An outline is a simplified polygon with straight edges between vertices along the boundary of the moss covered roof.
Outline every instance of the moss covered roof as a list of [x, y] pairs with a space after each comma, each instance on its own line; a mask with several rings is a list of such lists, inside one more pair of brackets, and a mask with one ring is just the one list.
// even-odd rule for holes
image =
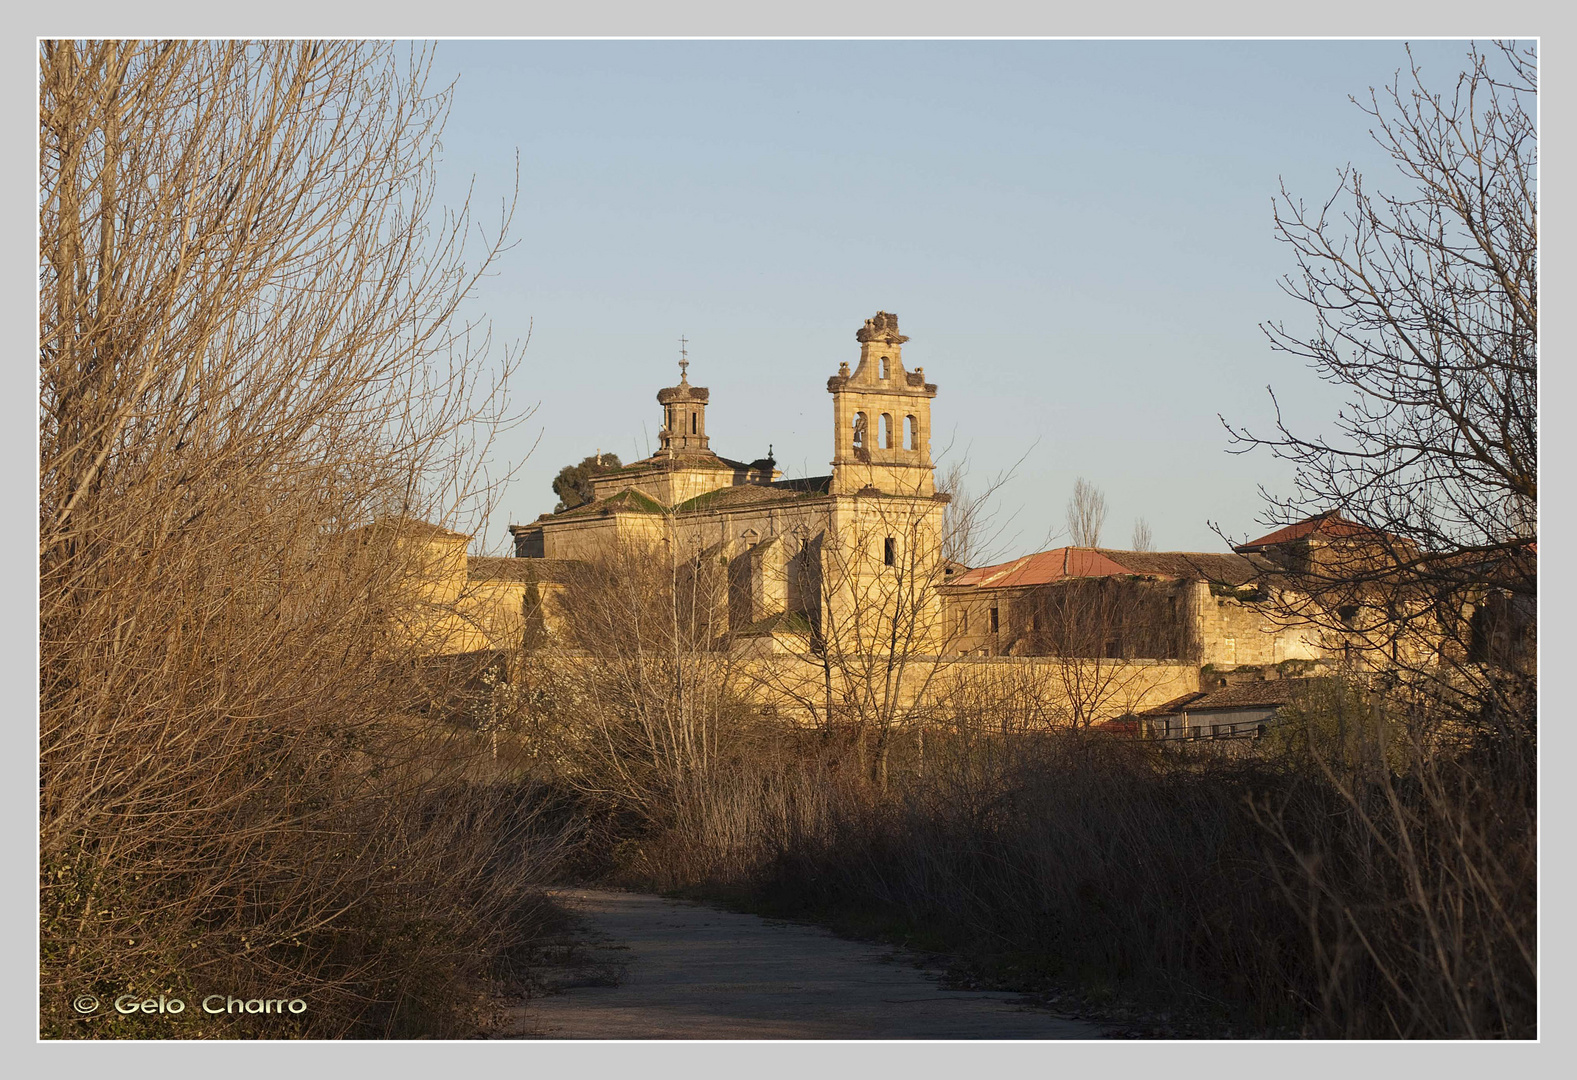
[[618, 512], [656, 514], [665, 513], [665, 508], [653, 498], [632, 489], [625, 489], [616, 494], [559, 512], [547, 520], [558, 521], [591, 517]]

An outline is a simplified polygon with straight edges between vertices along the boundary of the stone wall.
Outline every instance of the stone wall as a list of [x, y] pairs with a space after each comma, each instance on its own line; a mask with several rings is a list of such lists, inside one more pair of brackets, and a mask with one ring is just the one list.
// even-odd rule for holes
[[1247, 600], [1215, 590], [1205, 582], [1192, 582], [1190, 590], [1189, 606], [1194, 617], [1201, 664], [1225, 665], [1275, 665], [1287, 660], [1316, 660], [1329, 656], [1320, 629], [1310, 624], [1285, 625], [1278, 620], [1272, 602]]

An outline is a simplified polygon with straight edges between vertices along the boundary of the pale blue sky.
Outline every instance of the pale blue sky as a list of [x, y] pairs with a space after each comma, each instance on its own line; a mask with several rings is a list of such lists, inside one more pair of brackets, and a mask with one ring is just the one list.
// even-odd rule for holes
[[[1265, 428], [1268, 382], [1308, 431], [1334, 417], [1337, 397], [1302, 366], [1271, 351], [1256, 324], [1278, 318], [1303, 331], [1313, 322], [1276, 288], [1292, 257], [1273, 237], [1271, 203], [1280, 179], [1311, 202], [1331, 195], [1338, 166], [1352, 160], [1381, 188], [1397, 186], [1394, 169], [1367, 138], [1368, 120], [1346, 97], [1386, 83], [1407, 58], [1400, 42], [441, 42], [436, 77], [459, 77], [440, 170], [448, 199], [474, 175], [483, 207], [507, 192], [519, 150], [522, 193], [510, 251], [474, 300], [503, 340], [532, 335], [513, 397], [541, 409], [497, 449], [511, 463], [541, 440], [505, 493], [484, 540], [493, 547], [508, 539], [503, 527], [552, 509], [555, 471], [600, 448], [633, 460], [656, 446], [656, 390], [675, 381], [679, 334], [690, 338], [691, 382], [712, 388], [709, 427], [716, 451], [748, 461], [772, 446], [787, 476], [826, 474], [831, 453], [831, 403], [824, 381], [858, 352], [853, 332], [878, 309], [897, 312], [909, 341], [904, 359], [941, 387], [933, 405], [933, 449], [968, 455], [974, 473], [990, 476], [1025, 457], [1000, 501], [1017, 518], [1002, 539], [1005, 557], [1057, 543], [1065, 502], [1078, 475], [1103, 488], [1110, 508], [1102, 543], [1123, 548], [1142, 514], [1162, 549], [1221, 550], [1208, 520], [1239, 536], [1259, 533], [1259, 484], [1282, 489], [1288, 474], [1266, 455], [1230, 456], [1217, 415]], [[1442, 88], [1461, 70], [1464, 42], [1415, 42], [1414, 52]]]

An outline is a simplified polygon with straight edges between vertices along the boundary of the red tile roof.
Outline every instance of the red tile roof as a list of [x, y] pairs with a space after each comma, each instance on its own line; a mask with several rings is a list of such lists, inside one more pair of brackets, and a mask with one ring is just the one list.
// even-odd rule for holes
[[1344, 518], [1334, 511], [1329, 511], [1282, 528], [1248, 543], [1234, 546], [1234, 550], [1240, 553], [1254, 552], [1266, 547], [1313, 538], [1327, 539], [1361, 537], [1370, 538], [1385, 537], [1382, 532]]
[[954, 574], [946, 583], [947, 587], [1006, 588], [1039, 585], [1065, 579], [1125, 575], [1217, 581], [1240, 584], [1253, 580], [1269, 568], [1268, 564], [1239, 554], [1174, 552], [1134, 552], [1106, 549], [1065, 547], [1026, 556], [1010, 562]]

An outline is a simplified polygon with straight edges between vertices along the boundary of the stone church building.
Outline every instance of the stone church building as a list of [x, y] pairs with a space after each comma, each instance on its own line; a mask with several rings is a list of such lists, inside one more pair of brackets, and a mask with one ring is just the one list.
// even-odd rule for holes
[[1331, 558], [1359, 557], [1375, 536], [1334, 514], [1319, 515], [1227, 552], [1145, 552], [1064, 547], [988, 567], [964, 567], [948, 559], [945, 526], [950, 495], [937, 490], [931, 453], [932, 409], [939, 387], [905, 365], [897, 315], [879, 311], [855, 333], [859, 355], [830, 375], [832, 457], [829, 475], [785, 479], [771, 457], [744, 462], [715, 452], [707, 432], [708, 388], [690, 385], [684, 360], [678, 383], [656, 392], [662, 415], [658, 450], [648, 458], [594, 476], [591, 501], [511, 527], [513, 558], [465, 557], [466, 536], [435, 531], [435, 578], [423, 594], [438, 598], [445, 632], [427, 636], [431, 652], [561, 648], [574, 573], [615, 551], [641, 550], [719, 569], [727, 581], [717, 649], [813, 682], [829, 654], [898, 657], [889, 667], [927, 671], [924, 688], [943, 665], [957, 678], [1007, 679], [1024, 686], [1101, 686], [1104, 698], [1084, 704], [1099, 717], [1128, 716], [1246, 682], [1276, 680], [1351, 661], [1364, 646], [1363, 618], [1288, 620], [1285, 596], [1298, 587], [1297, 571]]
[[[729, 627], [735, 644], [772, 652], [801, 652], [809, 635], [863, 634], [859, 614], [895, 602], [892, 591], [935, 576], [941, 566], [943, 515], [948, 496], [935, 490], [931, 445], [931, 405], [938, 391], [921, 368], [906, 369], [897, 316], [880, 311], [857, 332], [858, 360], [842, 364], [826, 385], [832, 399], [833, 451], [830, 475], [785, 479], [770, 457], [745, 463], [713, 451], [707, 432], [708, 388], [690, 385], [683, 362], [679, 383], [656, 394], [663, 411], [658, 450], [650, 457], [593, 478], [593, 501], [510, 528], [518, 557], [543, 560], [541, 581], [552, 585], [556, 565], [593, 560], [616, 545], [666, 544], [676, 551], [729, 566]], [[909, 614], [919, 632], [933, 635], [942, 597], [929, 588], [915, 592]]]

